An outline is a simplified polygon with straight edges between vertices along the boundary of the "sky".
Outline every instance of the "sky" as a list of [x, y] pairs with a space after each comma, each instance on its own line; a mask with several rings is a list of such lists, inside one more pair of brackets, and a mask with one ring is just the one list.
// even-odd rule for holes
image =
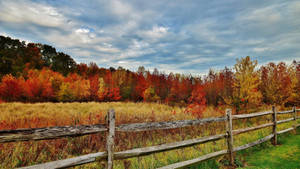
[[290, 63], [294, 60], [300, 61], [300, 1], [294, 0], [181, 0], [70, 0], [0, 0], [0, 35], [8, 36], [29, 42], [49, 44], [58, 50], [72, 56], [77, 63], [86, 63], [95, 62], [100, 67], [121, 67], [135, 71], [140, 65], [151, 71], [155, 68], [166, 73], [171, 72], [189, 74], [206, 74], [210, 68], [217, 70], [233, 66], [238, 58], [249, 56], [258, 61], [260, 65], [270, 62], [278, 62], [282, 61]]

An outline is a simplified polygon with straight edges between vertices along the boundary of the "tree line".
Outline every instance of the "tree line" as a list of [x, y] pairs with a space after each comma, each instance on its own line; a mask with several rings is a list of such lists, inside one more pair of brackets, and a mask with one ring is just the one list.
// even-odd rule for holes
[[0, 88], [0, 97], [3, 101], [42, 102], [105, 101], [110, 101], [159, 102], [173, 105], [188, 106], [187, 110], [195, 113], [203, 111], [207, 105], [231, 105], [238, 109], [254, 107], [264, 104], [275, 104], [284, 106], [293, 105], [300, 105], [300, 62], [294, 61], [289, 65], [283, 62], [277, 64], [271, 63], [259, 67], [257, 61], [252, 59], [248, 56], [237, 60], [232, 70], [226, 67], [222, 70], [218, 71], [210, 70], [206, 76], [196, 76], [170, 73], [166, 74], [155, 69], [151, 72], [141, 67], [135, 72], [122, 68], [99, 68], [96, 63], [84, 64], [82, 63], [78, 64], [68, 55], [61, 52], [57, 52], [55, 48], [48, 45], [22, 42], [16, 39], [12, 39], [8, 37], [0, 36], [0, 75], [1, 79]]

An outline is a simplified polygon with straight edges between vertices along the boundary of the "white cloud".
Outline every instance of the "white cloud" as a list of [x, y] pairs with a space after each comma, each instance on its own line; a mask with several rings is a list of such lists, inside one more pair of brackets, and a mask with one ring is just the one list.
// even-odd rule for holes
[[71, 55], [78, 61], [88, 62], [92, 61], [104, 66], [121, 66], [135, 70], [138, 66], [143, 65], [150, 69], [158, 68], [166, 71], [195, 73], [206, 70], [213, 65], [217, 67], [231, 66], [235, 59], [242, 56], [255, 56], [260, 55], [260, 60], [283, 59], [287, 54], [289, 58], [299, 56], [298, 47], [300, 43], [299, 36], [300, 16], [300, 2], [294, 1], [282, 1], [278, 3], [271, 1], [261, 3], [250, 1], [243, 3], [228, 5], [224, 2], [205, 2], [209, 8], [203, 7], [203, 3], [190, 1], [183, 4], [176, 1], [168, 2], [154, 1], [148, 2], [115, 0], [105, 1], [89, 1], [89, 3], [77, 1], [52, 2], [44, 1], [0, 1], [0, 31], [10, 35], [19, 35], [13, 37], [31, 40], [32, 39], [48, 43]]
[[24, 23], [28, 23], [49, 27], [58, 27], [62, 26], [67, 22], [66, 18], [58, 12], [56, 8], [49, 6], [31, 2], [29, 1], [22, 1], [18, 0], [20, 1], [4, 1], [0, 2], [1, 7], [0, 10], [0, 20], [6, 22], [17, 23], [21, 24]]
[[154, 42], [155, 42], [168, 35], [168, 32], [169, 28], [167, 27], [159, 26], [155, 25], [151, 30], [142, 30], [137, 32], [137, 34], [141, 37], [146, 40], [148, 40], [153, 43]]
[[78, 28], [80, 29], [76, 29], [75, 32], [81, 34], [81, 33], [86, 34], [90, 32], [90, 30], [88, 29], [82, 28]]

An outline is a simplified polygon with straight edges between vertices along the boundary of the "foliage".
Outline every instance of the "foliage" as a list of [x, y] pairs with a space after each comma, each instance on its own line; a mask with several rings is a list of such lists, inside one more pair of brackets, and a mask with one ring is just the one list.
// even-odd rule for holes
[[[262, 104], [275, 104], [285, 106], [300, 105], [300, 63], [295, 61], [290, 65], [283, 63], [276, 64], [270, 63], [259, 68], [256, 60], [251, 60], [249, 56], [237, 60], [233, 70], [226, 67], [222, 70], [218, 71], [211, 69], [206, 76], [195, 76], [180, 74], [167, 74], [160, 72], [156, 69], [151, 72], [147, 70], [143, 67], [139, 67], [137, 72], [130, 71], [120, 67], [116, 68], [99, 68], [96, 63], [82, 64], [84, 63], [77, 64], [69, 55], [56, 51], [56, 49], [48, 45], [21, 42], [8, 37], [0, 36], [0, 77], [2, 80], [1, 85], [0, 99], [7, 101], [38, 102], [59, 101], [71, 102], [74, 101], [129, 101], [140, 102], [140, 101], [165, 103], [172, 105], [186, 106], [191, 104], [190, 98], [194, 97], [197, 86], [202, 86], [205, 99], [205, 105], [221, 106], [226, 105], [234, 106], [239, 111], [243, 108], [254, 108]], [[9, 74], [13, 75], [8, 77]]]
[[234, 87], [233, 94], [234, 98], [233, 103], [236, 107], [239, 113], [240, 108], [246, 108], [258, 106], [261, 102], [262, 96], [261, 92], [257, 89], [260, 83], [259, 75], [257, 71], [255, 69], [257, 65], [257, 61], [251, 61], [250, 57], [248, 56], [246, 57], [236, 61], [238, 62], [234, 65], [235, 72]]
[[189, 99], [189, 105], [187, 107], [186, 112], [192, 114], [198, 118], [204, 117], [203, 116], [203, 112], [205, 111], [206, 107], [206, 101], [205, 94], [201, 85], [197, 85], [193, 90], [191, 95]]
[[23, 87], [22, 87], [24, 83], [24, 79], [20, 78], [18, 79], [13, 76], [9, 74], [10, 75], [5, 75], [2, 79], [2, 81], [0, 85], [0, 94], [2, 99], [6, 101], [16, 101], [20, 100], [23, 93]]

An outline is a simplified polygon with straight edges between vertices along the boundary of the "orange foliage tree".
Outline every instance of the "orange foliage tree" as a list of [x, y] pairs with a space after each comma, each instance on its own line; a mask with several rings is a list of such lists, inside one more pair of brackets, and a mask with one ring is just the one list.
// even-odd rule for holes
[[24, 84], [24, 95], [26, 99], [26, 101], [34, 102], [39, 101], [50, 101], [54, 99], [54, 94], [51, 81], [51, 71], [46, 69], [41, 70], [43, 71], [33, 70], [29, 70], [27, 75], [27, 79]]

